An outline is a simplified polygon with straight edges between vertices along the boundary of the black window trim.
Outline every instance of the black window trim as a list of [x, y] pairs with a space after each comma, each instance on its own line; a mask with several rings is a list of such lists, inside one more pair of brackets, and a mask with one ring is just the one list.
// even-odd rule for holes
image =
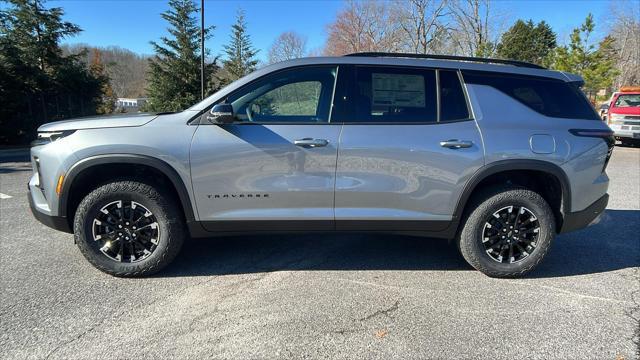
[[[235, 94], [248, 86], [262, 80], [266, 77], [292, 70], [313, 67], [335, 67], [336, 71], [330, 105], [328, 121], [324, 122], [244, 122], [240, 121], [232, 123], [234, 125], [433, 125], [463, 122], [475, 120], [465, 82], [460, 69], [444, 69], [422, 66], [400, 65], [401, 66], [385, 64], [381, 65], [375, 64], [351, 64], [329, 63], [327, 64], [312, 64], [302, 65], [284, 68], [264, 75], [257, 78], [228, 94], [226, 97], [215, 102], [206, 108], [199, 112], [188, 121], [188, 125], [218, 125], [205, 121], [201, 121], [202, 116], [208, 112], [215, 105], [225, 102], [227, 98]], [[431, 70], [435, 71], [436, 81], [436, 87], [437, 117], [436, 121], [412, 122], [393, 122], [395, 121], [382, 122], [332, 121], [335, 105], [335, 95], [339, 84], [340, 68], [349, 68], [353, 73], [342, 71], [347, 75], [355, 75], [358, 67], [366, 67], [420, 70]], [[469, 116], [468, 118], [443, 121], [440, 120], [440, 95], [439, 70], [448, 71], [454, 71], [457, 73], [463, 92]], [[348, 95], [352, 100], [353, 94], [349, 91]]]
[[[417, 66], [403, 65], [399, 66], [386, 64], [382, 65], [374, 64], [354, 64], [353, 68], [354, 74], [359, 67], [376, 68], [406, 69], [417, 70], [431, 70], [435, 71], [436, 83], [436, 87], [437, 117], [436, 121], [412, 122], [405, 121], [401, 122], [393, 121], [388, 121], [384, 122], [378, 121], [374, 122], [368, 121], [367, 122], [351, 121], [334, 122], [333, 124], [356, 125], [434, 125], [455, 123], [475, 120], [471, 108], [468, 94], [466, 90], [465, 84], [462, 80], [461, 69], [444, 69], [422, 66]], [[468, 118], [443, 121], [440, 120], [440, 95], [439, 72], [440, 70], [447, 71], [454, 71], [457, 73], [463, 92], [469, 116]], [[354, 98], [353, 94], [350, 94], [350, 98]]]

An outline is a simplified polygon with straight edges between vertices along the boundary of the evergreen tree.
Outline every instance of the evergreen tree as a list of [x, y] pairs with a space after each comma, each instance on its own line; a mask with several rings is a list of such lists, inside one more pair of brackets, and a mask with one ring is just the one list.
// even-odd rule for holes
[[598, 47], [591, 43], [589, 39], [595, 28], [595, 24], [593, 20], [593, 16], [589, 14], [582, 25], [578, 28], [573, 29], [570, 39], [570, 45], [557, 48], [552, 61], [552, 67], [557, 70], [564, 71], [581, 75], [585, 81], [584, 90], [589, 95], [594, 95], [599, 89], [610, 87], [618, 72], [615, 68], [615, 50], [613, 46], [613, 39], [609, 37], [604, 38], [598, 45]]
[[96, 105], [100, 101], [102, 80], [94, 77], [76, 56], [63, 56], [59, 44], [63, 38], [75, 35], [81, 31], [78, 26], [63, 20], [64, 11], [60, 8], [45, 8], [43, 0], [11, 0], [0, 12], [0, 143], [23, 143], [32, 138], [38, 125], [50, 121], [62, 119], [67, 117], [94, 114]]
[[[168, 31], [171, 37], [161, 37], [161, 43], [151, 42], [156, 54], [154, 58], [150, 59], [150, 67], [147, 92], [150, 100], [144, 110], [151, 111], [177, 111], [182, 110], [198, 102], [200, 97], [200, 28], [195, 14], [200, 10], [192, 0], [169, 0], [170, 9], [161, 15], [169, 24]], [[217, 69], [216, 60], [206, 65], [205, 70], [205, 84], [211, 84], [211, 76]], [[214, 26], [205, 29], [205, 39], [209, 38]], [[209, 88], [205, 91], [209, 92], [213, 89]]]
[[115, 95], [105, 71], [105, 67], [102, 61], [101, 51], [97, 49], [93, 49], [93, 54], [89, 70], [94, 77], [102, 82], [101, 93], [102, 91], [102, 98], [96, 109], [96, 113], [101, 114], [111, 114], [115, 109], [115, 103], [117, 99]]
[[259, 51], [254, 49], [251, 43], [250, 37], [247, 33], [247, 27], [244, 16], [244, 10], [238, 10], [236, 23], [232, 27], [232, 33], [230, 43], [224, 46], [226, 58], [223, 62], [223, 67], [227, 75], [229, 82], [236, 80], [254, 71], [259, 61], [255, 57]]
[[517, 20], [515, 24], [506, 32], [502, 36], [500, 42], [497, 46], [497, 56], [500, 58], [524, 61], [542, 65], [546, 59], [556, 46], [556, 35], [548, 24], [544, 20], [535, 25], [532, 20], [526, 22], [522, 20]]

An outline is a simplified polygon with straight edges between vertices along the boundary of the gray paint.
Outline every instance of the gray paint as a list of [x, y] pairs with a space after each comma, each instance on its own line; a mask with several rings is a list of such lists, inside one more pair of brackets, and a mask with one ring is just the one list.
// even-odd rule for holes
[[[608, 179], [602, 169], [608, 148], [601, 139], [577, 137], [569, 134], [568, 129], [586, 127], [608, 129], [604, 123], [592, 121], [548, 118], [533, 111], [493, 88], [477, 85], [466, 85], [474, 120], [444, 124], [422, 125], [354, 125], [344, 124], [290, 125], [190, 125], [189, 121], [233, 91], [266, 74], [290, 67], [317, 64], [361, 64], [479, 70], [542, 76], [569, 81], [581, 81], [574, 75], [545, 70], [479, 63], [412, 59], [342, 57], [300, 59], [268, 66], [230, 85], [187, 110], [176, 114], [124, 116], [66, 121], [43, 125], [39, 131], [77, 130], [73, 134], [49, 144], [32, 148], [32, 155], [40, 158], [41, 178], [34, 174], [29, 185], [37, 210], [49, 215], [65, 215], [54, 192], [57, 179], [79, 161], [97, 155], [120, 154], [138, 154], [157, 158], [172, 167], [186, 186], [196, 220], [279, 220], [294, 219], [317, 220], [450, 220], [465, 185], [470, 178], [494, 162], [515, 159], [534, 159], [559, 166], [568, 175], [571, 194], [571, 211], [583, 210], [607, 191]], [[303, 148], [293, 145], [294, 140], [308, 137], [326, 139], [327, 147]], [[440, 146], [438, 142], [451, 139], [472, 141], [474, 146], [464, 149], [448, 149]], [[214, 198], [225, 194], [244, 194], [243, 198]], [[268, 193], [268, 198], [254, 196]]]

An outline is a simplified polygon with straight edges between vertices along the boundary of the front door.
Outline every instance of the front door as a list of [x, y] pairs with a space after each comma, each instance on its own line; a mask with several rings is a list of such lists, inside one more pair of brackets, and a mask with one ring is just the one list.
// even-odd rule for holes
[[227, 125], [200, 125], [195, 133], [191, 149], [192, 179], [198, 214], [206, 229], [212, 231], [311, 230], [333, 230], [334, 218], [334, 193], [337, 150], [341, 125], [330, 125], [330, 109], [337, 72], [336, 66], [311, 66], [286, 70], [263, 77], [235, 91], [225, 101], [232, 104], [237, 121]]
[[[347, 104], [340, 121], [344, 121], [338, 157], [335, 208], [337, 230], [357, 230], [440, 231], [445, 229], [451, 221], [456, 203], [467, 180], [484, 162], [482, 141], [477, 126], [470, 113], [460, 78], [456, 71], [411, 68], [358, 66], [353, 68], [350, 75], [341, 69], [341, 76], [351, 76], [353, 80], [343, 82], [352, 85], [349, 91], [354, 107], [350, 112]], [[337, 92], [337, 99], [350, 98]]]

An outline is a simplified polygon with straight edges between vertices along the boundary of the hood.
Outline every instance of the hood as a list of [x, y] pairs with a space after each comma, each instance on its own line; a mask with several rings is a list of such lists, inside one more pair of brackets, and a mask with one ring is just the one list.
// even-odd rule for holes
[[140, 113], [131, 115], [123, 114], [101, 116], [87, 117], [69, 120], [60, 121], [44, 124], [38, 128], [38, 132], [44, 132], [61, 131], [74, 130], [121, 127], [130, 127], [141, 126], [149, 122], [157, 117], [157, 114]]

